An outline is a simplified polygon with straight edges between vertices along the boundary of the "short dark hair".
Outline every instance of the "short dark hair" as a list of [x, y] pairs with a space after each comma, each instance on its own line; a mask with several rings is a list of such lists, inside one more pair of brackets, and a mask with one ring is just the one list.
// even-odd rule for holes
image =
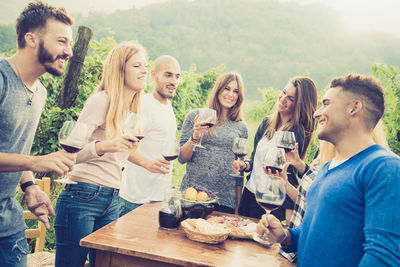
[[384, 103], [384, 89], [381, 84], [379, 79], [372, 76], [368, 76], [359, 74], [349, 74], [343, 77], [337, 77], [332, 79], [330, 85], [331, 88], [336, 87], [341, 87], [344, 92], [349, 92], [357, 97], [360, 97], [364, 107], [366, 111], [365, 122], [367, 127], [373, 129], [383, 115], [385, 106]]
[[64, 8], [57, 8], [50, 5], [41, 1], [36, 1], [34, 2], [30, 2], [20, 14], [17, 19], [16, 26], [17, 39], [18, 43], [18, 48], [24, 48], [26, 43], [25, 42], [25, 34], [28, 32], [44, 28], [48, 19], [52, 18], [68, 25], [72, 25], [73, 21], [71, 17], [70, 18]]

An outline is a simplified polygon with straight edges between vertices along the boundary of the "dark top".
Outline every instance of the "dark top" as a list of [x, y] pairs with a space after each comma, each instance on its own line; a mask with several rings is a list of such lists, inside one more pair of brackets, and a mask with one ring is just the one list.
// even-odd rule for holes
[[[251, 217], [260, 218], [266, 212], [256, 204], [255, 198], [254, 194], [245, 188], [245, 191], [242, 197], [240, 205], [239, 214], [243, 216], [247, 216]], [[253, 152], [252, 153], [250, 159], [246, 160], [250, 165], [250, 171], [246, 181], [250, 180], [251, 175], [251, 171], [253, 167], [253, 163], [258, 143], [262, 139], [263, 135], [269, 124], [269, 117], [265, 117], [259, 126], [255, 135], [254, 140]], [[296, 126], [289, 130], [293, 131], [295, 135], [296, 141], [298, 144], [298, 150], [301, 157], [305, 154], [305, 150], [304, 146], [305, 140], [303, 126]], [[285, 201], [281, 207], [276, 210], [272, 212], [279, 220], [284, 220], [285, 216], [285, 208], [293, 209], [295, 203], [288, 197], [286, 197]], [[298, 186], [298, 181], [296, 176], [297, 170], [293, 166], [289, 166], [288, 171], [288, 179], [291, 184], [296, 187]]]

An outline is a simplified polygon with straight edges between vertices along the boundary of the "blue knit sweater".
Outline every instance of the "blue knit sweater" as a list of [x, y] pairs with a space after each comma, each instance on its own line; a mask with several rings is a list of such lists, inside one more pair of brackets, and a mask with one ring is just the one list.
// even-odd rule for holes
[[307, 207], [303, 222], [298, 228], [290, 229], [292, 236], [292, 251], [298, 250], [298, 266], [400, 266], [400, 158], [379, 145], [373, 145], [352, 157], [337, 167], [328, 170], [329, 162], [322, 167], [316, 179], [307, 193]]

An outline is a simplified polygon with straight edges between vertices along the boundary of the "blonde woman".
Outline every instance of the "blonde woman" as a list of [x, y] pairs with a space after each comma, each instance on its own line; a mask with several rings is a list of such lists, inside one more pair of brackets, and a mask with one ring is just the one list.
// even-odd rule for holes
[[[218, 196], [220, 205], [215, 210], [230, 213], [237, 213], [239, 203], [243, 184], [243, 178], [234, 178], [229, 175], [231, 172], [231, 164], [234, 159], [234, 155], [232, 151], [232, 145], [235, 137], [248, 138], [248, 130], [246, 125], [242, 118], [242, 106], [244, 99], [244, 88], [242, 78], [239, 73], [233, 72], [222, 74], [218, 77], [210, 94], [208, 100], [208, 107], [217, 111], [217, 116], [218, 120], [217, 124], [209, 129], [198, 121], [199, 109], [191, 111], [186, 117], [182, 129], [182, 133], [180, 138], [181, 152], [178, 159], [182, 163], [186, 163], [186, 171], [181, 184], [181, 189], [184, 190], [192, 185], [197, 185], [214, 192], [218, 192]], [[192, 148], [199, 142], [202, 132], [203, 136], [201, 142], [205, 149]]]
[[133, 142], [128, 140], [128, 136], [123, 135], [122, 126], [128, 113], [140, 113], [140, 98], [146, 86], [147, 68], [146, 54], [144, 48], [137, 44], [125, 42], [113, 48], [106, 59], [100, 84], [97, 90], [87, 101], [77, 121], [88, 124], [89, 142], [77, 155], [77, 163], [70, 173], [70, 179], [78, 184], [67, 184], [57, 199], [55, 226], [56, 240], [56, 266], [84, 266], [89, 251], [90, 266], [94, 266], [95, 260], [94, 252], [79, 246], [79, 240], [84, 237], [118, 218], [118, 194], [122, 176], [120, 155], [131, 150], [128, 160], [146, 167], [151, 171], [164, 173], [170, 167], [167, 161], [150, 161], [139, 156], [135, 156], [134, 148], [138, 145], [137, 138]]
[[[312, 137], [315, 125], [315, 120], [313, 117], [317, 104], [317, 90], [314, 82], [309, 77], [293, 77], [281, 92], [277, 100], [275, 112], [270, 116], [265, 117], [257, 130], [254, 141], [254, 149], [249, 161], [236, 161], [232, 164], [232, 168], [235, 172], [242, 171], [252, 172], [248, 176], [248, 181], [244, 190], [240, 204], [239, 214], [248, 217], [260, 218], [266, 212], [256, 203], [254, 192], [259, 175], [263, 175], [262, 159], [270, 147], [275, 145], [272, 139], [275, 132], [279, 130], [293, 131], [299, 148], [300, 157], [304, 158]], [[286, 220], [289, 221], [295, 203], [287, 197], [282, 206], [276, 210], [272, 212], [280, 221]], [[295, 169], [292, 166], [289, 170], [290, 174], [288, 179], [291, 184], [296, 187], [298, 183], [295, 173]]]

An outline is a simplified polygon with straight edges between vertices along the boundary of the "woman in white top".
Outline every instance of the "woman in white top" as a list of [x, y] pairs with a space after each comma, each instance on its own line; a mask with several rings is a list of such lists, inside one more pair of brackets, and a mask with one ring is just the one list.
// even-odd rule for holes
[[56, 242], [56, 266], [84, 266], [89, 251], [90, 266], [94, 266], [95, 260], [94, 251], [79, 246], [79, 240], [84, 237], [118, 218], [118, 193], [122, 177], [121, 166], [122, 162], [121, 155], [125, 153], [129, 160], [146, 168], [153, 172], [166, 173], [170, 164], [164, 160], [154, 161], [135, 155], [134, 149], [138, 144], [138, 140], [133, 137], [124, 136], [121, 125], [124, 125], [124, 120], [129, 113], [140, 113], [140, 98], [146, 86], [147, 70], [146, 54], [144, 48], [137, 44], [124, 42], [112, 49], [107, 58], [104, 67], [101, 81], [97, 90], [87, 101], [77, 121], [88, 125], [89, 142], [77, 155], [77, 162], [70, 174], [70, 178], [78, 184], [67, 184], [57, 199], [55, 224]]

